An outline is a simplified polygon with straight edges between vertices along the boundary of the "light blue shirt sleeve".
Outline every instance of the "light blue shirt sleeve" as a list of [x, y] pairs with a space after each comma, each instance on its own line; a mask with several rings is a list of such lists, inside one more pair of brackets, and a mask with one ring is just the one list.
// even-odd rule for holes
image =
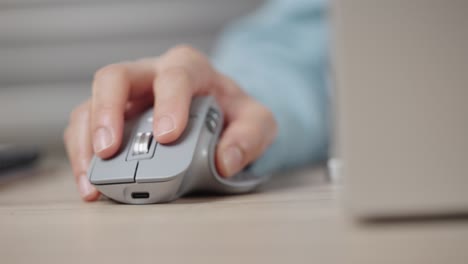
[[252, 96], [271, 109], [279, 126], [278, 137], [264, 155], [251, 166], [254, 172], [263, 174], [321, 161], [327, 158], [329, 141], [329, 102], [326, 78], [328, 37], [326, 13], [327, 7], [325, 1], [305, 0], [270, 0], [257, 12], [230, 26], [221, 37], [213, 57], [214, 63], [218, 70], [233, 79]]

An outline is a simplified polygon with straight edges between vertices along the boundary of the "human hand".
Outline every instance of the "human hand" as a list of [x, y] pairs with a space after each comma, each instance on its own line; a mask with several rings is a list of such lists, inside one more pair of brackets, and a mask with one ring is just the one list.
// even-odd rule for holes
[[225, 126], [216, 149], [216, 168], [223, 177], [229, 177], [242, 170], [245, 166], [261, 156], [274, 139], [277, 132], [277, 124], [270, 110], [249, 96], [233, 81], [215, 70], [208, 60], [203, 54], [188, 46], [176, 46], [159, 57], [119, 63], [106, 66], [96, 72], [93, 83], [92, 97], [76, 108], [70, 116], [69, 124], [64, 133], [64, 141], [78, 188], [83, 199], [87, 201], [93, 201], [99, 198], [99, 193], [89, 182], [86, 173], [93, 154], [105, 159], [113, 156], [121, 146], [125, 119], [143, 111], [154, 104], [154, 116], [153, 133], [157, 141], [162, 144], [173, 142], [181, 135], [187, 124], [191, 100], [194, 95], [214, 95], [224, 114]]

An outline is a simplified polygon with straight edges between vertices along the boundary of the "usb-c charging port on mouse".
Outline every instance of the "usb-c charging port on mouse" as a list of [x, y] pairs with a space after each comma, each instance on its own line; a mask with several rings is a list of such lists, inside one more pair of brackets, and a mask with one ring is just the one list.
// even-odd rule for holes
[[150, 195], [149, 194], [148, 192], [132, 192], [131, 195], [132, 198], [135, 199], [148, 199]]

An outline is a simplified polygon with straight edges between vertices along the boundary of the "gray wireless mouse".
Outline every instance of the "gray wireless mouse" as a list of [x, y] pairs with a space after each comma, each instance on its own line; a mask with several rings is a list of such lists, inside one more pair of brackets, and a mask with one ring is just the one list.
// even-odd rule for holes
[[104, 160], [95, 155], [88, 172], [89, 181], [103, 194], [116, 201], [131, 204], [143, 204], [168, 202], [188, 193], [200, 191], [231, 194], [247, 192], [252, 190], [268, 178], [265, 174], [261, 176], [244, 171], [230, 178], [222, 178], [217, 172], [214, 160], [215, 147], [223, 127], [223, 115], [214, 98], [210, 96], [199, 96], [192, 99], [189, 118], [186, 129], [178, 140], [170, 144], [159, 144], [152, 136], [153, 109], [149, 109], [137, 118], [126, 123], [122, 145], [118, 153], [111, 158]]

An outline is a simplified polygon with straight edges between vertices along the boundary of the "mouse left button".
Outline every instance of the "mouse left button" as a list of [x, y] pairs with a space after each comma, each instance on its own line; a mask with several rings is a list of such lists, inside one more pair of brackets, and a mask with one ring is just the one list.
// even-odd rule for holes
[[91, 183], [96, 184], [103, 184], [126, 183], [131, 183], [135, 181], [135, 175], [138, 163], [136, 160], [127, 162], [123, 160], [115, 159], [106, 160], [98, 159], [93, 166], [90, 179]]

